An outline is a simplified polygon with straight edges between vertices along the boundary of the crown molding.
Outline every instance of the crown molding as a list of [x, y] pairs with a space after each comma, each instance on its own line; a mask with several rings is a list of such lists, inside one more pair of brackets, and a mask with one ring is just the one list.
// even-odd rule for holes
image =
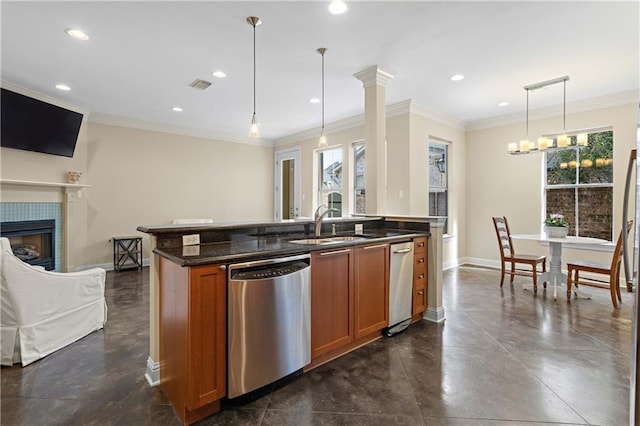
[[366, 88], [376, 85], [380, 86], [385, 87], [390, 80], [395, 77], [391, 74], [379, 69], [377, 65], [375, 65], [354, 74], [354, 77], [361, 81], [363, 83], [363, 87]]
[[[631, 104], [638, 104], [640, 97], [640, 88], [628, 91], [615, 93], [592, 98], [569, 102], [566, 105], [566, 115]], [[466, 130], [469, 131], [479, 130], [522, 123], [526, 120], [524, 112], [520, 112], [482, 120], [468, 121], [466, 124]], [[529, 121], [557, 117], [563, 115], [563, 104], [529, 111]]]
[[406, 114], [411, 114], [435, 121], [453, 128], [465, 131], [465, 122], [447, 114], [436, 111], [418, 103], [412, 99], [408, 99], [387, 106], [386, 111], [386, 117], [389, 118]]
[[[407, 114], [414, 114], [460, 130], [465, 130], [464, 122], [446, 114], [440, 113], [418, 104], [412, 98], [392, 104], [387, 105], [385, 109], [386, 119]], [[325, 132], [328, 134], [364, 125], [364, 114], [359, 114], [340, 120], [325, 124]], [[274, 144], [276, 147], [298, 142], [320, 136], [320, 127], [313, 128], [275, 139]]]
[[206, 130], [171, 125], [155, 122], [151, 122], [124, 117], [92, 112], [89, 116], [89, 122], [91, 123], [138, 129], [187, 136], [202, 138], [220, 141], [270, 147], [274, 146], [273, 141], [265, 139], [259, 139], [244, 137], [237, 135], [213, 132]]
[[54, 105], [83, 114], [83, 120], [86, 120], [89, 113], [89, 111], [76, 105], [65, 102], [58, 99], [41, 93], [4, 80], [0, 80], [0, 87], [4, 88], [17, 93]]

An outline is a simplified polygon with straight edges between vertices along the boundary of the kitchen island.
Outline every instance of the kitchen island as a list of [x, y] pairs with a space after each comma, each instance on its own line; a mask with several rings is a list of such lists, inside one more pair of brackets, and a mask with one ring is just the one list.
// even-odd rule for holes
[[[419, 254], [425, 269], [414, 281], [413, 320], [420, 320], [427, 307], [427, 238], [430, 234], [430, 220], [375, 217], [355, 217], [330, 220], [323, 222], [322, 237], [337, 236], [324, 244], [313, 240], [313, 221], [298, 221], [254, 223], [139, 226], [138, 230], [150, 234], [153, 251], [150, 270], [151, 338], [151, 355], [146, 369], [149, 382], [160, 382], [184, 424], [189, 424], [220, 410], [220, 402], [226, 395], [226, 321], [227, 267], [234, 263], [307, 254], [311, 256], [312, 283], [311, 322], [312, 359], [305, 371], [381, 337], [381, 330], [388, 325], [388, 243], [413, 240], [425, 250]], [[355, 235], [355, 224], [363, 225], [361, 235]], [[183, 245], [184, 241], [193, 243], [195, 237], [199, 244]]]

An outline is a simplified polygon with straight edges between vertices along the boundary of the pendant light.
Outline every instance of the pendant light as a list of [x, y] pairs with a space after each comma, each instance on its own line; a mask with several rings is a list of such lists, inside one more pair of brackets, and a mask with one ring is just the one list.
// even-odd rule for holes
[[255, 33], [256, 26], [260, 25], [263, 22], [257, 17], [253, 16], [246, 18], [246, 22], [253, 27], [253, 113], [250, 128], [249, 137], [258, 138], [260, 137], [260, 133], [258, 123], [256, 117], [256, 38]]
[[322, 89], [321, 98], [322, 106], [321, 104], [322, 112], [322, 125], [321, 132], [318, 144], [318, 148], [324, 148], [328, 146], [327, 139], [325, 134], [324, 115], [325, 96], [324, 95], [324, 55], [327, 50], [326, 48], [317, 48], [317, 52], [321, 54], [322, 58]]
[[[529, 85], [524, 87], [527, 95], [526, 122], [526, 129], [527, 139], [522, 140], [518, 143], [514, 142], [508, 144], [508, 153], [513, 154], [519, 154], [549, 150], [564, 149], [575, 146], [580, 147], [588, 146], [588, 134], [583, 132], [571, 134], [576, 134], [576, 141], [575, 145], [566, 130], [566, 84], [569, 79], [569, 75]], [[537, 139], [537, 143], [528, 139], [529, 127], [529, 92], [559, 83], [563, 83], [563, 129], [562, 134], [556, 136], [555, 145], [553, 139], [543, 136]]]

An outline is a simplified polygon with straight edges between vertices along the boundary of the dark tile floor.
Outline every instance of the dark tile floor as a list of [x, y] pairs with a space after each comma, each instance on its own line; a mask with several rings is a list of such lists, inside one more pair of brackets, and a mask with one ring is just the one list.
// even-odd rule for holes
[[[442, 325], [421, 321], [394, 338], [381, 340], [316, 369], [284, 386], [275, 386], [266, 396], [207, 418], [199, 425], [370, 425], [374, 424], [435, 425], [506, 425], [571, 424], [624, 425], [628, 423], [628, 384], [630, 357], [630, 338], [633, 294], [623, 293], [623, 309], [613, 310], [606, 290], [587, 288], [594, 296], [593, 300], [581, 299], [567, 303], [563, 295], [554, 303], [551, 291], [537, 293], [522, 289], [523, 278], [512, 287], [499, 288], [497, 271], [466, 267], [444, 272], [444, 301], [447, 319]], [[159, 387], [149, 388], [143, 376], [148, 355], [148, 270], [107, 274], [109, 319], [105, 328], [27, 367], [1, 368], [1, 425], [178, 425], [179, 421]]]

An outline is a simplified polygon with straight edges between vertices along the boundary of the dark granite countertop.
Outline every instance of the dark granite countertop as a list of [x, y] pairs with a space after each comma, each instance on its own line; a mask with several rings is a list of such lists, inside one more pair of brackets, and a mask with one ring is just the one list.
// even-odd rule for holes
[[[360, 239], [326, 244], [300, 244], [289, 242], [296, 239], [314, 238], [304, 234], [269, 235], [238, 238], [237, 240], [206, 243], [192, 246], [155, 248], [152, 252], [182, 266], [196, 266], [212, 264], [223, 264], [308, 253], [315, 251], [362, 245], [378, 242], [393, 242], [406, 240], [416, 237], [427, 236], [429, 232], [415, 231], [405, 231], [381, 229], [365, 230], [364, 238]], [[341, 235], [354, 235], [350, 233]]]
[[[150, 234], [181, 233], [185, 232], [204, 231], [212, 229], [219, 230], [242, 230], [252, 228], [275, 229], [273, 228], [290, 229], [311, 226], [315, 223], [313, 218], [300, 218], [293, 220], [284, 220], [278, 221], [272, 220], [268, 220], [256, 222], [229, 222], [178, 224], [143, 225], [137, 226], [138, 231]], [[349, 216], [351, 217], [329, 218], [325, 218], [322, 224], [341, 223], [370, 222], [381, 221], [381, 216]]]

